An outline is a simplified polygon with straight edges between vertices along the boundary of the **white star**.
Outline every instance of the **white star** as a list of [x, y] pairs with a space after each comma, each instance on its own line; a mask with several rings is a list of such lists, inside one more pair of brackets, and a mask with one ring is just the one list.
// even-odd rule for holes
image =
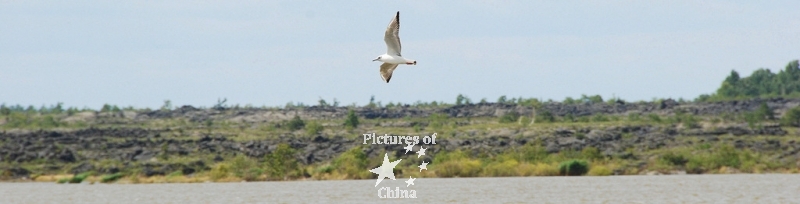
[[407, 144], [409, 145], [403, 148], [407, 151], [404, 153], [410, 152], [408, 151], [413, 151], [414, 143], [409, 143], [411, 144]]
[[423, 161], [423, 163], [417, 167], [421, 168], [420, 169], [420, 173], [423, 169], [426, 170], [427, 170], [427, 167], [426, 167], [428, 163], [427, 163]]
[[426, 149], [421, 147], [419, 151], [417, 151], [418, 157], [419, 158], [421, 156], [425, 155], [425, 151]]
[[407, 187], [411, 185], [414, 185], [414, 183], [413, 183], [415, 179], [416, 178], [412, 178], [410, 177], [408, 181], [404, 181], [407, 183]]
[[389, 178], [393, 180], [396, 180], [393, 172], [393, 169], [402, 159], [394, 161], [395, 162], [389, 162], [388, 155], [388, 153], [386, 153], [382, 164], [380, 167], [370, 170], [369, 171], [376, 174], [379, 174], [377, 181], [375, 185], [376, 186], [385, 178]]

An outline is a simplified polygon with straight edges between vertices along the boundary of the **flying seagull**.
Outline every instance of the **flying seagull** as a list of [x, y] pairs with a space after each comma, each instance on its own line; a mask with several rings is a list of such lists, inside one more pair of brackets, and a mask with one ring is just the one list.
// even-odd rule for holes
[[396, 67], [400, 64], [412, 65], [416, 65], [416, 61], [411, 59], [407, 59], [401, 56], [401, 45], [399, 37], [399, 10], [395, 17], [391, 21], [388, 26], [385, 32], [384, 40], [387, 46], [387, 53], [379, 56], [372, 61], [380, 61], [384, 63], [380, 67], [380, 74], [383, 80], [388, 83], [391, 78], [392, 74]]

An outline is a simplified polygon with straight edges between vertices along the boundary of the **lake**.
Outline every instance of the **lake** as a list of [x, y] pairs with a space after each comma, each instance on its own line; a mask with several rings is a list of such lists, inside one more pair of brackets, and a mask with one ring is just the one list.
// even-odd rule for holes
[[[0, 203], [372, 203], [376, 202], [421, 203], [800, 203], [800, 175], [786, 174], [737, 174], [733, 175], [700, 175], [573, 177], [517, 177], [495, 178], [417, 178], [412, 186], [406, 187], [408, 178], [385, 179], [375, 188], [375, 180], [261, 182], [181, 184], [87, 184], [23, 183], [0, 183]], [[384, 187], [409, 191], [414, 190], [417, 198], [379, 198], [379, 193], [384, 197], [389, 196], [387, 190], [378, 191]]]

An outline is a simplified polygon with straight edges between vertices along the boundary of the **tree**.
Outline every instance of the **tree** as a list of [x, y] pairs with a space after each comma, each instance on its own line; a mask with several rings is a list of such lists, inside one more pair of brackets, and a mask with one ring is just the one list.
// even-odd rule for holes
[[773, 120], [774, 118], [774, 114], [773, 110], [769, 108], [767, 104], [762, 102], [758, 110], [758, 114], [762, 120], [765, 119], [769, 120]]
[[275, 178], [279, 178], [284, 179], [292, 172], [298, 169], [298, 161], [296, 157], [296, 151], [287, 144], [279, 144], [271, 153], [266, 155], [265, 160], [267, 171], [269, 175]]
[[289, 121], [287, 125], [289, 129], [293, 131], [301, 129], [305, 127], [305, 122], [297, 115], [295, 115], [293, 119]]
[[787, 110], [787, 111], [782, 118], [781, 121], [784, 125], [796, 125], [800, 124], [800, 106]]
[[[165, 100], [163, 106], [162, 104], [161, 110], [172, 110], [172, 104], [170, 100]], [[104, 107], [105, 109], [105, 106]]]
[[357, 128], [357, 127], [359, 124], [358, 118], [353, 110], [349, 110], [345, 120], [345, 127], [352, 128]]
[[497, 101], [497, 103], [501, 104], [505, 104], [507, 102], [507, 98], [504, 94], [503, 96], [500, 96]]
[[[227, 102], [227, 98], [223, 98], [223, 99], [218, 98], [218, 99], [217, 103], [213, 106], [213, 109], [219, 110], [223, 110], [225, 109], [227, 105], [225, 103]], [[289, 103], [291, 103], [290, 101]], [[170, 105], [171, 107], [171, 104]]]
[[462, 94], [459, 94], [456, 99], [456, 101], [455, 105], [468, 105], [472, 103], [470, 98]]
[[318, 101], [319, 106], [321, 107], [325, 107], [329, 106], [327, 102], [323, 99], [320, 97], [320, 99]]
[[732, 70], [730, 74], [724, 81], [731, 85], [736, 85], [738, 82], [740, 78], [739, 73], [734, 70]]
[[369, 104], [366, 106], [370, 108], [375, 108], [376, 106], [375, 102], [375, 98], [373, 94], [370, 99]]

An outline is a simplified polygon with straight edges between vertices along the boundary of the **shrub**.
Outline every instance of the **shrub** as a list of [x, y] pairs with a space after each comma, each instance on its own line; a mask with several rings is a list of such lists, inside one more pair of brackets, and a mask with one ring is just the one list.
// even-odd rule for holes
[[592, 147], [585, 147], [587, 148], [583, 148], [583, 149], [581, 152], [582, 157], [586, 159], [593, 160], [598, 159], [602, 159], [603, 157], [603, 156], [599, 150], [598, 148]]
[[180, 170], [179, 170], [168, 174], [166, 177], [169, 178], [181, 176], [183, 176], [183, 172]]
[[499, 120], [500, 123], [510, 123], [517, 122], [520, 116], [519, 113], [515, 112], [508, 112], [501, 116]]
[[279, 144], [271, 153], [267, 155], [265, 159], [266, 167], [266, 171], [271, 177], [276, 178], [284, 179], [288, 176], [294, 171], [298, 170], [298, 161], [296, 157], [296, 151], [287, 144]]
[[800, 106], [798, 106], [788, 110], [783, 116], [781, 120], [781, 122], [785, 125], [796, 125], [800, 124]]
[[520, 156], [521, 156], [520, 160], [523, 161], [534, 163], [540, 162], [544, 160], [548, 157], [548, 154], [546, 150], [543, 146], [534, 144], [529, 144], [524, 146], [518, 150]]
[[324, 128], [322, 125], [316, 122], [311, 122], [306, 125], [306, 131], [307, 135], [311, 136], [318, 135]]
[[345, 127], [350, 128], [357, 128], [359, 124], [358, 118], [353, 110], [349, 110], [347, 116], [345, 120]]
[[429, 125], [431, 128], [438, 129], [443, 127], [449, 117], [448, 116], [444, 114], [434, 113], [429, 116]]
[[552, 165], [544, 163], [540, 163], [534, 164], [524, 163], [518, 166], [518, 175], [523, 176], [557, 176], [559, 173], [558, 168], [554, 165]]
[[550, 112], [545, 110], [540, 113], [539, 112], [536, 116], [536, 121], [549, 122], [554, 122], [555, 120], [555, 116]]
[[[368, 170], [368, 160], [367, 156], [360, 147], [355, 147], [341, 154], [334, 160], [333, 165], [339, 172], [345, 175], [349, 178], [361, 179], [370, 177], [372, 173], [364, 170]], [[384, 158], [382, 154], [380, 157], [381, 161]]]
[[519, 162], [515, 160], [511, 159], [510, 160], [506, 160], [502, 162], [497, 162], [490, 164], [483, 170], [483, 174], [487, 176], [500, 177], [504, 177], [517, 176], [519, 175], [517, 169], [519, 166]]
[[448, 161], [435, 166], [435, 172], [437, 176], [444, 177], [477, 177], [481, 170], [481, 162], [478, 160], [463, 158], [458, 160]]
[[766, 103], [762, 102], [758, 110], [757, 109], [757, 114], [759, 115], [761, 119], [772, 120], [774, 119], [774, 113], [772, 109], [768, 107], [768, 106]]
[[574, 176], [583, 175], [587, 173], [589, 169], [589, 167], [588, 162], [587, 162], [583, 160], [571, 160], [560, 163], [559, 168], [559, 173], [562, 175]]
[[735, 148], [729, 145], [723, 145], [716, 151], [712, 154], [712, 158], [713, 162], [717, 165], [716, 167], [726, 166], [731, 167], [737, 168], [740, 166], [741, 162], [739, 155]]
[[257, 167], [257, 163], [252, 159], [242, 154], [238, 154], [230, 163], [231, 171], [235, 176], [242, 179], [246, 181], [253, 181], [257, 179], [264, 171]]
[[668, 152], [660, 157], [660, 159], [664, 162], [668, 164], [682, 166], [686, 164], [689, 160], [685, 157], [682, 155], [671, 152]]
[[629, 113], [628, 116], [628, 121], [640, 121], [641, 117], [641, 114], [637, 113]]
[[612, 174], [613, 173], [612, 170], [605, 166], [594, 166], [596, 167], [592, 167], [588, 172], [588, 175], [593, 176], [608, 176]]
[[123, 177], [125, 175], [119, 172], [113, 174], [105, 175], [102, 177], [101, 178], [101, 182], [104, 183], [108, 183], [113, 182]]
[[593, 116], [592, 115], [591, 121], [596, 122], [606, 122], [610, 120], [603, 114], [597, 114]]
[[655, 122], [660, 122], [662, 121], [660, 116], [658, 114], [652, 113], [650, 114], [648, 114], [648, 119], [649, 117], [650, 121]]
[[293, 119], [288, 122], [287, 125], [288, 129], [293, 131], [298, 130], [299, 130], [305, 127], [305, 123], [299, 116], [295, 115]]
[[440, 152], [435, 155], [433, 163], [437, 164], [433, 170], [437, 176], [446, 177], [473, 177], [478, 176], [481, 170], [482, 164], [479, 160], [472, 159], [468, 157], [465, 153], [460, 150], [456, 150], [449, 152]]
[[331, 173], [336, 169], [332, 166], [334, 165], [326, 164], [328, 165], [325, 165], [318, 167], [315, 171], [316, 174], [320, 174]]
[[69, 180], [69, 183], [80, 183], [90, 176], [90, 173], [86, 172], [87, 173], [81, 173], [74, 176]]
[[216, 181], [225, 178], [229, 177], [230, 171], [230, 167], [226, 164], [216, 164], [211, 170], [209, 174], [210, 177], [212, 181]]

